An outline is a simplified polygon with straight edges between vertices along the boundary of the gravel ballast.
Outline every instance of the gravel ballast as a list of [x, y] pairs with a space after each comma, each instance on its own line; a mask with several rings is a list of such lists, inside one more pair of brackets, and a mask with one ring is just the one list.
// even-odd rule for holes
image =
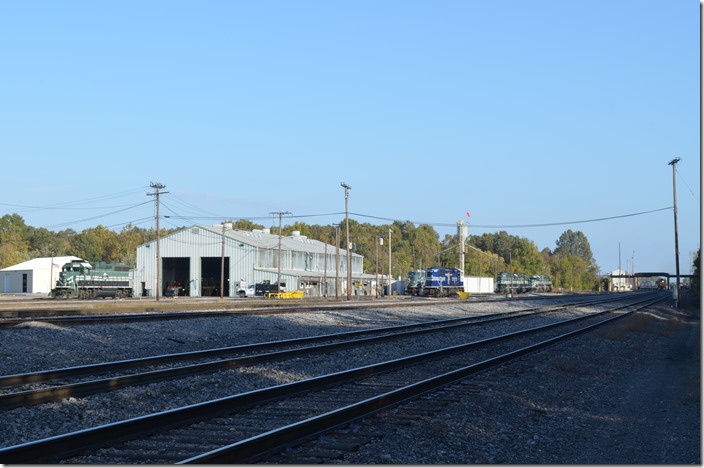
[[462, 401], [449, 405], [441, 414], [428, 418], [420, 418], [411, 426], [400, 425], [392, 412], [384, 413], [361, 424], [386, 435], [337, 461], [342, 463], [457, 464], [701, 464], [700, 323], [698, 317], [666, 307], [657, 307], [624, 319], [618, 325], [598, 332], [598, 341], [580, 337], [559, 345], [559, 353], [545, 351], [468, 379], [457, 391]]
[[[376, 463], [412, 464], [537, 463], [661, 464], [700, 463], [700, 314], [663, 305], [635, 314], [592, 334], [579, 337], [490, 371], [484, 372], [446, 390], [453, 401], [437, 413], [399, 422], [403, 407], [357, 422], [356, 429], [381, 435], [354, 452], [343, 453], [323, 463], [363, 464]], [[533, 307], [517, 300], [507, 304], [431, 305], [419, 308], [289, 314], [285, 316], [252, 316], [69, 327], [35, 324], [2, 331], [0, 346], [0, 371], [2, 375], [73, 365], [320, 334], [454, 317], [503, 309]], [[131, 394], [127, 389], [119, 399], [106, 395], [66, 400], [31, 408], [6, 411], [0, 435], [2, 446], [104, 423], [128, 407]], [[156, 384], [135, 392], [132, 407], [124, 410], [127, 417], [135, 411], [149, 411], [144, 394], [181, 398], [174, 384]], [[176, 394], [168, 394], [170, 385]]]

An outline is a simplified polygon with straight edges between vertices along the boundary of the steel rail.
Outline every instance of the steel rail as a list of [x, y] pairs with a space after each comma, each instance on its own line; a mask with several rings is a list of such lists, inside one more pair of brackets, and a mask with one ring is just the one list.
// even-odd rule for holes
[[362, 418], [446, 386], [488, 369], [575, 337], [629, 315], [638, 310], [665, 299], [661, 298], [620, 315], [609, 318], [601, 322], [492, 358], [367, 399], [360, 402], [264, 433], [224, 447], [179, 462], [175, 464], [189, 464], [222, 463], [234, 464], [253, 463], [260, 460], [268, 454], [276, 452]]
[[[119, 440], [124, 440], [163, 429], [178, 426], [208, 417], [244, 409], [275, 400], [310, 391], [353, 379], [366, 377], [418, 363], [458, 353], [476, 347], [546, 330], [569, 323], [573, 323], [644, 303], [641, 299], [633, 303], [619, 306], [612, 309], [580, 317], [473, 342], [335, 373], [257, 390], [126, 420], [0, 449], [0, 463], [34, 463], [45, 460], [55, 460], [71, 456], [86, 450], [104, 446]], [[250, 448], [248, 440], [228, 446], [234, 450], [239, 450], [243, 443]], [[650, 300], [646, 306], [665, 299], [661, 297]], [[281, 443], [289, 443], [291, 434], [284, 431], [286, 442]]]
[[[192, 375], [213, 372], [242, 366], [287, 359], [308, 354], [321, 353], [368, 345], [392, 339], [400, 339], [416, 335], [443, 332], [462, 327], [477, 326], [496, 321], [524, 317], [548, 311], [565, 307], [550, 306], [545, 308], [529, 309], [493, 314], [489, 316], [450, 319], [366, 330], [358, 332], [348, 332], [280, 342], [275, 342], [243, 346], [252, 349], [260, 345], [272, 346], [276, 344], [288, 345], [292, 342], [298, 344], [302, 342], [327, 341], [335, 339], [347, 339], [347, 341], [312, 346], [211, 362], [186, 365], [174, 368], [164, 369], [88, 381], [0, 395], [0, 409], [7, 410], [22, 406], [39, 404], [71, 397], [80, 397], [102, 392], [111, 391], [128, 386], [140, 385]], [[73, 368], [63, 374], [59, 371], [0, 377], [0, 382], [17, 380], [23, 377], [28, 381], [37, 382], [36, 375], [53, 375], [53, 378], [64, 377], [78, 371], [82, 368]], [[192, 357], [196, 354], [204, 355], [216, 350], [220, 356], [225, 348], [191, 353], [182, 353], [178, 356]], [[368, 338], [352, 338], [372, 333], [388, 333]], [[90, 365], [93, 370], [98, 369], [97, 365]], [[480, 319], [467, 323], [462, 323], [476, 318]]]
[[[275, 305], [264, 307], [246, 307], [222, 310], [217, 308], [215, 304], [205, 310], [189, 310], [178, 312], [167, 312], [156, 310], [147, 310], [141, 313], [93, 314], [81, 313], [81, 309], [61, 310], [41, 309], [40, 312], [49, 314], [44, 316], [29, 315], [35, 311], [21, 311], [17, 314], [8, 318], [0, 318], [0, 327], [6, 327], [31, 322], [38, 322], [64, 325], [75, 324], [88, 324], [108, 322], [122, 322], [126, 323], [138, 321], [180, 319], [186, 319], [228, 316], [269, 315], [303, 312], [313, 310], [328, 311], [351, 310], [362, 307], [387, 308], [423, 306], [427, 306], [426, 302], [407, 302], [379, 303], [361, 302], [349, 304], [324, 305], [326, 304], [300, 306], [282, 305]], [[0, 311], [0, 317], [4, 317], [13, 313]], [[183, 304], [184, 308], [188, 309], [188, 304]], [[27, 317], [19, 317], [20, 314]], [[148, 309], [158, 308], [155, 306]]]
[[331, 340], [387, 332], [392, 332], [419, 327], [453, 323], [475, 319], [481, 320], [493, 317], [502, 317], [533, 312], [550, 311], [558, 310], [569, 307], [580, 307], [602, 303], [615, 302], [614, 297], [603, 299], [599, 298], [590, 300], [503, 312], [472, 317], [465, 317], [422, 322], [386, 327], [377, 327], [371, 329], [273, 341], [186, 352], [176, 353], [92, 364], [17, 374], [0, 376], [0, 387], [44, 382], [58, 379], [103, 373], [112, 371], [157, 365], [172, 362], [224, 356], [235, 353], [265, 350], [285, 346], [291, 346], [302, 345]]
[[[106, 322], [130, 322], [146, 320], [185, 319], [224, 316], [269, 315], [313, 311], [326, 311], [353, 310], [359, 308], [391, 308], [425, 306], [431, 303], [438, 304], [459, 304], [467, 302], [460, 299], [414, 298], [409, 300], [377, 301], [355, 301], [351, 303], [339, 303], [313, 302], [303, 305], [296, 305], [272, 303], [262, 307], [258, 307], [229, 303], [225, 304], [213, 303], [202, 304], [196, 303], [165, 303], [143, 306], [144, 310], [138, 313], [116, 313], [100, 314], [95, 310], [77, 307], [52, 309], [47, 307], [15, 311], [0, 309], [0, 328], [8, 327], [33, 321], [38, 322], [58, 324], [86, 324]], [[551, 296], [527, 296], [510, 298], [492, 298], [473, 301], [475, 303], [496, 302], [527, 301], [545, 299]], [[162, 310], [166, 307], [172, 308], [178, 305], [187, 310], [178, 312]], [[44, 312], [45, 316], [30, 315]]]

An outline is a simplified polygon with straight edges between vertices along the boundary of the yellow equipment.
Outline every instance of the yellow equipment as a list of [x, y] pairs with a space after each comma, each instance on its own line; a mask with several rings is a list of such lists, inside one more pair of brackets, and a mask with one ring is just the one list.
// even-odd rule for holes
[[270, 298], [282, 299], [297, 298], [303, 298], [305, 291], [303, 290], [292, 290], [294, 291], [269, 292], [267, 297]]

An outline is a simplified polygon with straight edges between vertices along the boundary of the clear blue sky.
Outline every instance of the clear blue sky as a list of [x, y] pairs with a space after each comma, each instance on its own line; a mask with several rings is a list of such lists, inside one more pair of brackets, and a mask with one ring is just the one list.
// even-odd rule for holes
[[[618, 268], [620, 242], [622, 268], [630, 270], [633, 255], [636, 271], [675, 271], [673, 210], [589, 223], [569, 222], [629, 215], [673, 206], [671, 159], [681, 157], [677, 170], [681, 272], [689, 273], [690, 256], [700, 245], [700, 3], [692, 0], [499, 1], [376, 1], [175, 1], [41, 1], [29, 0], [0, 2], [0, 153], [2, 160], [0, 214], [19, 213], [30, 226], [81, 230], [101, 224], [117, 230], [129, 222], [144, 228], [154, 226], [153, 198], [146, 195], [151, 181], [166, 185], [162, 214], [183, 217], [162, 220], [165, 227], [218, 222], [229, 218], [256, 217], [262, 225], [277, 224], [268, 213], [287, 210], [297, 216], [344, 212], [343, 180], [351, 186], [349, 208], [359, 222], [386, 223], [393, 219], [434, 224], [439, 234], [455, 233], [457, 220], [469, 221], [471, 235], [504, 230], [550, 248], [566, 229], [585, 232], [602, 273]], [[295, 218], [310, 224], [334, 223], [343, 218], [337, 215]], [[560, 223], [541, 227], [508, 226]]]

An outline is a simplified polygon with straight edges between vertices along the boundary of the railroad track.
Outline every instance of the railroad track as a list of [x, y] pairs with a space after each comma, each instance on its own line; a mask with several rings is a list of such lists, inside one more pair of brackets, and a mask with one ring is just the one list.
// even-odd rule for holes
[[[12, 327], [32, 322], [48, 323], [58, 325], [98, 324], [103, 323], [127, 323], [132, 322], [232, 316], [282, 314], [315, 311], [335, 311], [368, 308], [380, 309], [406, 307], [425, 307], [432, 303], [461, 304], [467, 300], [431, 298], [401, 297], [403, 298], [371, 300], [356, 300], [348, 302], [338, 302], [307, 300], [303, 302], [298, 300], [294, 303], [275, 300], [263, 300], [235, 299], [224, 301], [193, 301], [167, 300], [159, 302], [153, 301], [126, 300], [116, 301], [89, 301], [73, 300], [58, 302], [43, 301], [38, 305], [35, 300], [22, 303], [0, 303], [0, 328]], [[472, 302], [505, 302], [515, 300], [538, 300], [556, 296], [526, 295], [512, 299], [492, 296], [471, 299]], [[571, 296], [562, 296], [567, 301], [571, 300]], [[592, 297], [600, 295], [586, 295], [585, 297]]]
[[581, 334], [664, 299], [663, 295], [641, 295], [624, 304], [599, 312], [559, 322], [361, 367], [243, 393], [210, 401], [6, 448], [0, 450], [0, 463], [34, 463], [59, 460], [72, 463], [247, 463], [264, 459], [272, 453], [365, 416], [461, 380], [473, 374]]
[[6, 410], [22, 406], [34, 405], [74, 397], [80, 397], [102, 392], [111, 391], [128, 386], [140, 385], [250, 365], [289, 359], [309, 354], [332, 352], [346, 348], [366, 346], [394, 339], [410, 338], [424, 334], [446, 332], [467, 327], [474, 327], [500, 321], [548, 313], [575, 307], [583, 307], [612, 302], [613, 298], [600, 298], [579, 299], [571, 303], [459, 318], [439, 320], [340, 333], [234, 346], [95, 364], [10, 375], [0, 376], [0, 410]]

